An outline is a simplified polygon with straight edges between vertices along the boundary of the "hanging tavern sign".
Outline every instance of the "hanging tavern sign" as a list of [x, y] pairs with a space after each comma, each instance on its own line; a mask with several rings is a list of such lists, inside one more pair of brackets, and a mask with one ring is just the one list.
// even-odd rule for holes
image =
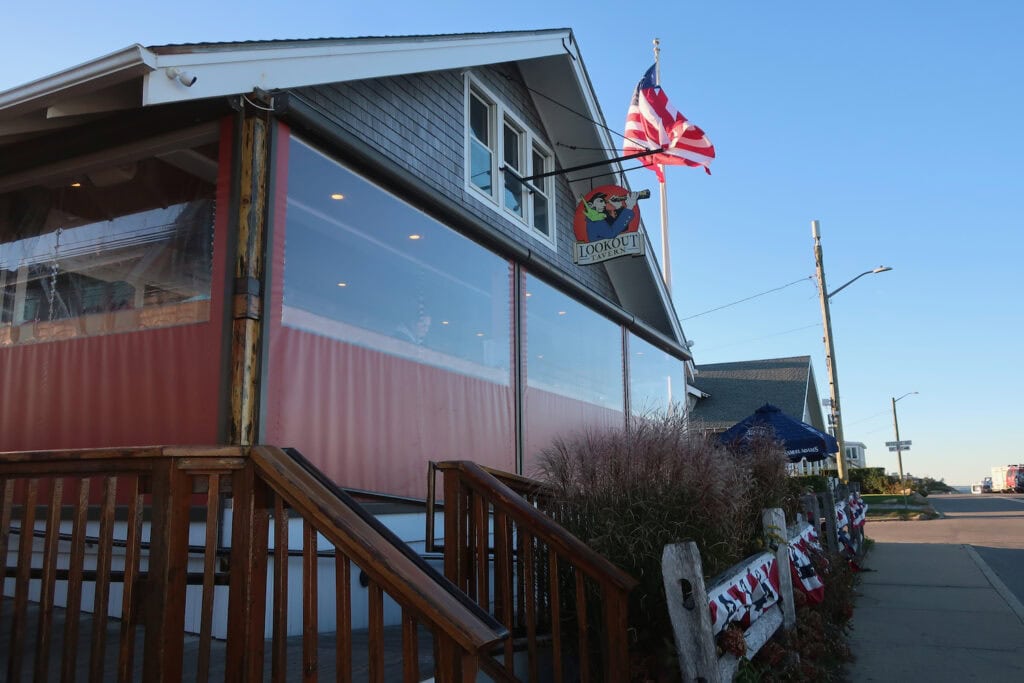
[[640, 230], [640, 214], [637, 200], [650, 197], [650, 191], [630, 192], [620, 186], [606, 185], [594, 189], [581, 198], [577, 205], [574, 220], [574, 230], [576, 238], [573, 254], [574, 263], [588, 265], [627, 255], [644, 255], [644, 237]]

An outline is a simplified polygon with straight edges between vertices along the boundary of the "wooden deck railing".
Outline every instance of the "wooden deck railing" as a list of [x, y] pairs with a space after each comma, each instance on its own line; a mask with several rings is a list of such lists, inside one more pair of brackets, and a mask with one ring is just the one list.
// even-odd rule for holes
[[[499, 681], [504, 675], [489, 654], [508, 633], [502, 626], [455, 591], [342, 494], [293, 456], [272, 447], [151, 448], [0, 454], [0, 568], [4, 581], [0, 597], [0, 659], [8, 680], [46, 680], [54, 668], [62, 681], [75, 680], [83, 669], [91, 681], [263, 680], [266, 658], [271, 680], [352, 680], [353, 569], [366, 576], [367, 667], [370, 681], [384, 681], [384, 610], [400, 609], [402, 681], [421, 681], [420, 649], [433, 648], [433, 675], [440, 681], [472, 681], [480, 667]], [[288, 589], [301, 583], [301, 655], [289, 657]], [[289, 576], [289, 546], [301, 546], [300, 577]], [[227, 611], [226, 642], [213, 639], [213, 623]], [[199, 634], [185, 634], [186, 609], [198, 614]], [[320, 654], [329, 633], [334, 633], [332, 661], [320, 661]], [[326, 563], [336, 579], [326, 591], [317, 576]], [[289, 518], [301, 523], [301, 541], [289, 543]], [[189, 519], [197, 509], [204, 512], [199, 526]], [[421, 629], [430, 635], [430, 646], [418, 642]], [[267, 626], [268, 591], [272, 624]]]
[[[549, 495], [539, 483], [515, 475], [490, 472], [470, 461], [449, 461], [433, 465], [443, 476], [444, 506], [444, 573], [461, 589], [494, 614], [515, 636], [504, 644], [504, 664], [510, 671], [515, 665], [517, 649], [524, 649], [528, 681], [539, 681], [542, 671], [559, 681], [579, 679], [585, 683], [600, 678], [614, 682], [630, 680], [627, 623], [629, 594], [637, 582], [562, 528], [553, 517], [539, 510], [535, 502]], [[600, 614], [589, 618], [587, 610], [600, 609]], [[566, 652], [576, 652], [571, 665]]]

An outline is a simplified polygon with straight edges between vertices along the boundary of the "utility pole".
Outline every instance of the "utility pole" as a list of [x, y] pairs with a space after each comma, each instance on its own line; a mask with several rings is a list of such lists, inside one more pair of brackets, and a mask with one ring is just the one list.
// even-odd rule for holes
[[904, 485], [904, 475], [902, 463], [902, 453], [897, 415], [896, 404], [897, 399], [892, 396], [892, 410], [894, 423], [895, 439], [897, 444], [896, 448], [897, 452], [901, 489]]
[[830, 421], [832, 425], [833, 434], [838, 444], [838, 451], [836, 459], [838, 478], [844, 483], [848, 483], [848, 474], [846, 470], [838, 381], [832, 332], [829, 302], [829, 296], [826, 284], [820, 236], [819, 221], [812, 220], [812, 234], [814, 241], [814, 251], [819, 292], [823, 318], [826, 365], [830, 390]]

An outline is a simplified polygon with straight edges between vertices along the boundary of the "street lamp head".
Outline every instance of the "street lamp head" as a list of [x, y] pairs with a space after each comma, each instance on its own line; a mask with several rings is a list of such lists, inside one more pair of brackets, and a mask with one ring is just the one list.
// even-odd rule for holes
[[[829, 300], [840, 291], [844, 289], [857, 280], [867, 275], [885, 272], [892, 270], [892, 268], [887, 266], [880, 266], [871, 270], [863, 272], [826, 295]], [[821, 276], [819, 272], [819, 279]]]
[[912, 395], [916, 395], [920, 393], [917, 391], [912, 391], [914, 392], [909, 392], [897, 398], [894, 398], [893, 401], [894, 403], [906, 397]]

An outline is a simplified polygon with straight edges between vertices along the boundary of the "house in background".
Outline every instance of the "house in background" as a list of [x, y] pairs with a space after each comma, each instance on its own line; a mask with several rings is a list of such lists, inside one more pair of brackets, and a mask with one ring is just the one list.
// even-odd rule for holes
[[852, 468], [862, 468], [866, 467], [866, 446], [863, 442], [846, 441], [844, 444], [844, 449], [847, 467]]
[[[779, 408], [783, 413], [808, 424], [823, 432], [827, 432], [810, 357], [806, 356], [697, 365], [694, 385], [704, 394], [690, 412], [691, 420], [702, 428], [714, 433], [722, 432], [749, 416], [762, 405], [769, 403]], [[835, 467], [835, 459], [831, 457], [822, 464], [826, 467]]]

